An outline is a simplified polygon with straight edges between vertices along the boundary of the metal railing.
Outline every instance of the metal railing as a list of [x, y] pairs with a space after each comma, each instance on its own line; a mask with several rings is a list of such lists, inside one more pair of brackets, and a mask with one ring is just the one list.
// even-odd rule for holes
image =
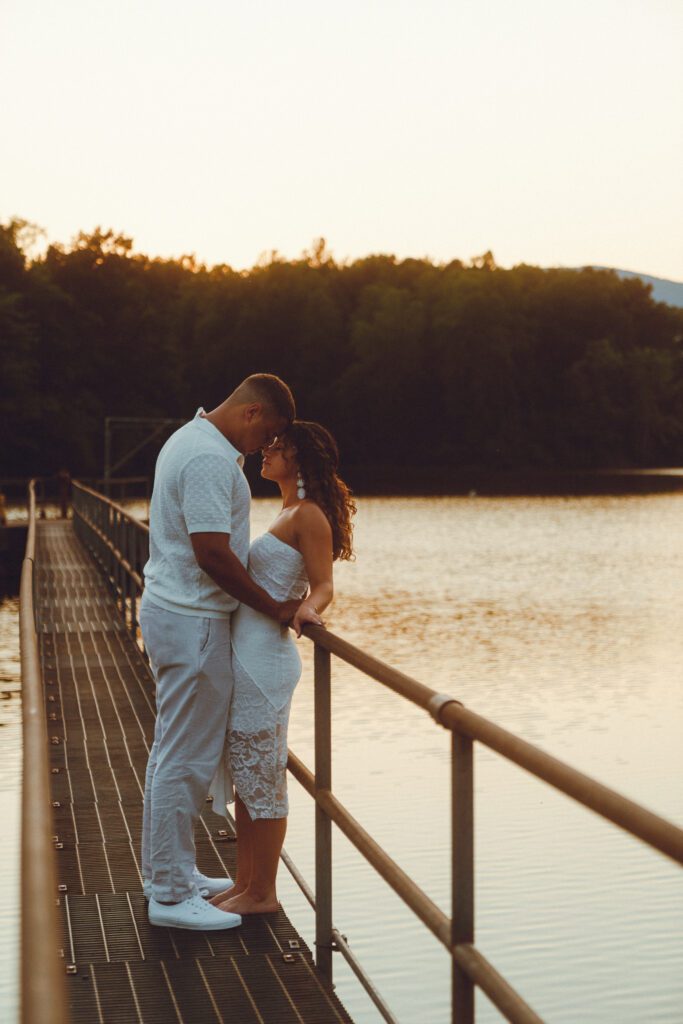
[[138, 626], [138, 602], [143, 590], [143, 567], [149, 556], [149, 527], [120, 506], [81, 482], [73, 481], [73, 494], [74, 525], [77, 535], [98, 565], [108, 581], [126, 624], [136, 638]]
[[150, 477], [142, 475], [136, 476], [103, 478], [105, 477], [79, 478], [80, 483], [84, 484], [99, 493], [104, 493], [108, 488], [108, 497], [115, 502], [120, 503], [127, 500], [144, 501], [148, 509], [150, 496]]
[[59, 961], [60, 931], [56, 901], [57, 891], [50, 796], [47, 728], [40, 657], [35, 621], [34, 590], [34, 574], [36, 531], [36, 487], [33, 479], [29, 485], [29, 521], [26, 551], [22, 567], [20, 590], [20, 632], [22, 699], [23, 760], [21, 863], [21, 977], [20, 981], [21, 1019], [25, 1024], [65, 1024], [67, 1017], [63, 964]]
[[[477, 985], [508, 1020], [517, 1024], [542, 1024], [541, 1019], [474, 946], [474, 821], [473, 754], [476, 740], [670, 858], [683, 865], [683, 830], [463, 706], [453, 697], [439, 693], [377, 659], [320, 626], [306, 626], [305, 635], [314, 642], [315, 772], [311, 772], [290, 750], [288, 769], [315, 801], [316, 880], [314, 894], [286, 855], [282, 857], [316, 913], [316, 963], [325, 980], [333, 984], [333, 951], [341, 952], [386, 1021], [397, 1022], [332, 920], [332, 826], [334, 822], [368, 862], [447, 949], [452, 963], [452, 1024], [474, 1024], [474, 990]], [[333, 654], [405, 699], [427, 711], [437, 723], [451, 732], [452, 897], [451, 916], [446, 915], [377, 843], [333, 794], [331, 776], [331, 658]], [[74, 506], [77, 531], [107, 576], [129, 629], [137, 631], [136, 601], [143, 589], [142, 568], [148, 547], [148, 528], [115, 504], [90, 489], [74, 483]]]

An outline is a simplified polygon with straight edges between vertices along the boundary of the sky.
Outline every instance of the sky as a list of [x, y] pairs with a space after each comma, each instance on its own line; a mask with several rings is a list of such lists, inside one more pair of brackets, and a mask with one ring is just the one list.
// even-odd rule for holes
[[60, 0], [0, 0], [0, 75], [3, 150], [0, 166], [0, 221], [19, 216], [44, 228], [46, 240], [68, 244], [78, 232], [108, 227], [134, 239], [135, 249], [156, 257], [193, 254], [202, 262], [246, 268], [273, 252], [295, 259], [320, 236], [339, 261], [381, 252], [445, 262], [493, 251], [498, 265], [605, 265], [683, 281], [683, 0], [342, 0], [185, 0]]

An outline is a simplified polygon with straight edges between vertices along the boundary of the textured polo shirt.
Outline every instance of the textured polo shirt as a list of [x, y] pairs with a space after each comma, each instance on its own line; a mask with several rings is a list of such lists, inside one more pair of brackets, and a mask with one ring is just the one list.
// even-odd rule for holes
[[167, 610], [182, 614], [215, 618], [228, 617], [239, 602], [223, 590], [198, 566], [190, 539], [192, 533], [213, 532], [230, 534], [230, 547], [246, 568], [248, 558], [249, 538], [250, 490], [242, 469], [244, 458], [199, 409], [194, 419], [175, 432], [164, 445], [157, 460], [150, 512], [150, 557], [144, 568], [146, 593], [153, 603]]

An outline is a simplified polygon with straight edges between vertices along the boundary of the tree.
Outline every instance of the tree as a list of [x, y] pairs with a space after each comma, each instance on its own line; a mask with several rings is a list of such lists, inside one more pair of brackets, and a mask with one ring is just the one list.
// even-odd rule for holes
[[497, 267], [491, 253], [442, 265], [382, 253], [339, 265], [321, 237], [294, 262], [272, 253], [246, 273], [223, 266], [206, 268], [189, 256], [167, 261], [136, 253], [131, 238], [109, 229], [79, 234], [69, 246], [51, 245], [43, 256], [28, 259], [38, 228], [16, 219], [0, 227], [0, 419], [4, 444], [0, 447], [0, 474], [52, 472], [65, 463], [77, 474], [101, 472], [103, 419], [107, 415], [190, 417], [198, 405], [214, 406], [248, 373], [265, 370], [279, 374], [294, 388], [300, 416], [325, 422], [339, 440], [345, 467], [399, 466], [402, 472], [430, 463], [445, 480], [456, 467], [514, 468], [653, 464], [678, 458], [683, 422], [683, 312], [653, 301], [650, 287], [607, 271], [544, 270], [524, 264], [507, 271]]

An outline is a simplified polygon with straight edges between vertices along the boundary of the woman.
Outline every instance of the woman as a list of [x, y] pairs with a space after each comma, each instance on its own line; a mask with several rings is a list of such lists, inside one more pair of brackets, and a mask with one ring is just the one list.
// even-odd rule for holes
[[[234, 885], [211, 901], [222, 909], [239, 915], [277, 911], [276, 874], [286, 830], [288, 807], [286, 774], [288, 722], [293, 692], [301, 673], [301, 660], [288, 628], [242, 604], [232, 617], [232, 645], [234, 689], [227, 734], [226, 758], [212, 787], [215, 811], [223, 814], [229, 795], [229, 775], [234, 786], [237, 839], [237, 872]], [[356, 510], [345, 483], [337, 476], [338, 449], [330, 433], [318, 423], [296, 421], [263, 452], [262, 476], [279, 484], [283, 507], [267, 532], [250, 544], [249, 574], [278, 601], [306, 595], [293, 623], [298, 637], [305, 623], [322, 624], [321, 614], [333, 598], [333, 560], [352, 557], [352, 516]]]

